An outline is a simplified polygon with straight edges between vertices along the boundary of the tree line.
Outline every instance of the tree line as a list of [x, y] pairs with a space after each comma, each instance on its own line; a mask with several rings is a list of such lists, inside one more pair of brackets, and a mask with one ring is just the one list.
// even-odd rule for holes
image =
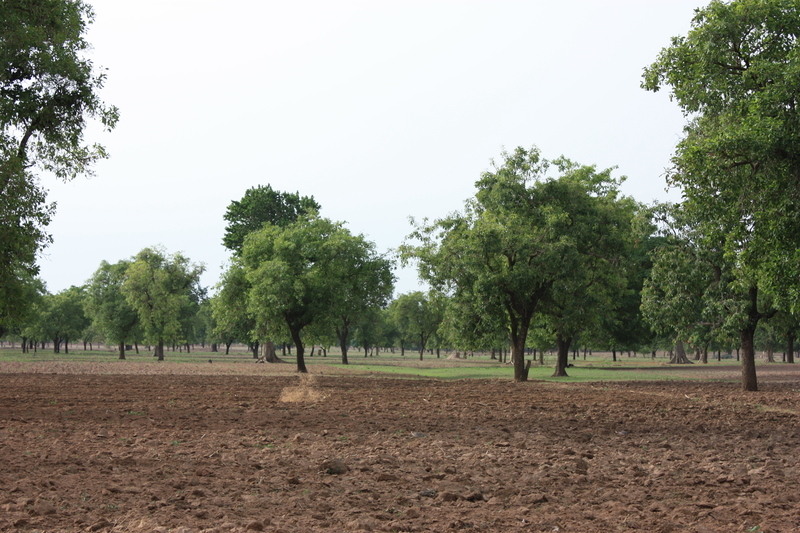
[[[45, 231], [53, 212], [32, 170], [37, 166], [65, 180], [90, 171], [93, 162], [107, 155], [101, 146], [85, 144], [82, 136], [88, 119], [97, 119], [109, 129], [115, 126], [119, 112], [97, 98], [105, 77], [84, 57], [86, 28], [94, 15], [80, 0], [51, 0], [36, 3], [14, 0], [0, 6], [0, 116], [2, 120], [0, 174], [0, 335], [52, 340], [54, 348], [93, 329], [123, 349], [130, 339], [146, 339], [162, 359], [164, 343], [191, 343], [200, 329], [219, 343], [245, 342], [265, 361], [278, 361], [274, 341], [290, 339], [302, 373], [306, 346], [336, 342], [346, 363], [349, 346], [380, 344], [381, 331], [395, 328], [395, 343], [415, 342], [421, 353], [430, 345], [470, 349], [510, 347], [515, 381], [527, 380], [526, 350], [550, 343], [558, 352], [555, 375], [566, 375], [569, 350], [577, 344], [613, 350], [648, 350], [673, 345], [674, 363], [687, 363], [686, 345], [707, 359], [708, 350], [736, 350], [742, 360], [742, 389], [757, 390], [755, 348], [759, 338], [783, 338], [787, 362], [792, 362], [800, 298], [800, 113], [799, 109], [800, 7], [784, 0], [714, 0], [696, 12], [688, 35], [675, 37], [643, 73], [642, 88], [654, 92], [666, 87], [688, 119], [666, 177], [683, 195], [680, 203], [646, 206], [619, 192], [623, 177], [564, 158], [544, 159], [536, 147], [513, 149], [478, 177], [475, 194], [462, 210], [439, 219], [414, 222], [412, 232], [393, 255], [378, 252], [373, 242], [324, 217], [314, 198], [255, 186], [227, 208], [224, 244], [231, 252], [230, 264], [212, 293], [198, 284], [204, 266], [157, 248], [146, 248], [128, 260], [102, 265], [88, 283], [50, 296], [37, 276], [36, 255], [51, 239]], [[392, 298], [395, 261], [415, 264], [431, 291]]]

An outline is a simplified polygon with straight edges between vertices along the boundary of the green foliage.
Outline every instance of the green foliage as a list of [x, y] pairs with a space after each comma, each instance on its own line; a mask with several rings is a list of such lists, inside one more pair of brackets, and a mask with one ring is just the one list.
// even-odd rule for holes
[[557, 179], [546, 174], [551, 164], [535, 149], [517, 148], [514, 153], [503, 153], [503, 164], [483, 173], [476, 185], [478, 189], [474, 200], [468, 201], [464, 211], [434, 222], [418, 225], [411, 237], [421, 244], [401, 247], [405, 260], [418, 260], [421, 277], [453, 299], [447, 317], [448, 332], [460, 331], [465, 343], [496, 339], [499, 332], [510, 337], [516, 380], [525, 380], [524, 350], [531, 321], [538, 312], [554, 318], [559, 312], [562, 317], [559, 327], [576, 325], [587, 315], [581, 299], [592, 295], [595, 302], [609, 302], [614, 288], [620, 284], [616, 273], [630, 228], [634, 206], [627, 200], [617, 198], [617, 187], [621, 180], [611, 178], [611, 169], [598, 172], [593, 166], [580, 166], [564, 158], [552, 162], [561, 175]]
[[236, 254], [240, 254], [247, 235], [262, 228], [266, 224], [284, 226], [297, 220], [300, 216], [318, 212], [320, 208], [319, 204], [311, 197], [302, 197], [297, 193], [286, 193], [273, 190], [270, 185], [249, 188], [241, 200], [231, 202], [224, 216], [227, 223], [223, 240], [223, 245]]
[[157, 346], [157, 355], [159, 360], [163, 360], [163, 346], [166, 341], [179, 341], [185, 337], [185, 327], [181, 320], [187, 315], [187, 309], [196, 306], [202, 296], [203, 292], [199, 285], [199, 278], [205, 266], [190, 263], [188, 259], [179, 253], [167, 256], [164, 250], [157, 248], [145, 248], [135, 256], [133, 261], [126, 271], [126, 278], [122, 286], [122, 291], [128, 302], [137, 312], [147, 338]]
[[248, 312], [255, 320], [255, 329], [277, 338], [287, 331], [296, 347], [298, 371], [305, 372], [304, 346], [300, 333], [310, 325], [332, 324], [344, 316], [356, 318], [359, 306], [372, 307], [383, 305], [391, 291], [392, 282], [391, 265], [387, 260], [374, 254], [374, 246], [361, 236], [354, 236], [340, 224], [315, 216], [305, 216], [284, 227], [267, 224], [260, 230], [246, 236], [242, 254], [243, 264], [250, 287], [248, 294]]
[[714, 0], [705, 8], [697, 11], [687, 37], [675, 37], [644, 74], [643, 87], [654, 92], [668, 85], [675, 100], [690, 119], [674, 157], [669, 179], [682, 188], [687, 209], [702, 221], [702, 234], [719, 248], [741, 295], [741, 331], [743, 348], [743, 389], [757, 389], [751, 339], [759, 320], [768, 314], [761, 301], [763, 296], [794, 313], [800, 300], [800, 154], [800, 113], [796, 107], [800, 92], [800, 48], [796, 39], [800, 32], [800, 10], [795, 2], [783, 0]]
[[246, 272], [240, 260], [234, 260], [223, 274], [222, 278], [217, 286], [217, 292], [211, 300], [212, 312], [215, 325], [213, 334], [224, 343], [229, 344], [237, 340], [246, 343], [251, 340], [255, 332], [255, 320], [248, 310], [248, 296], [250, 288], [250, 284], [246, 276]]
[[54, 295], [45, 295], [39, 318], [40, 338], [53, 340], [54, 352], [60, 352], [60, 346], [63, 342], [66, 346], [70, 340], [78, 340], [90, 323], [84, 312], [85, 288], [73, 286]]
[[444, 298], [435, 294], [426, 294], [420, 291], [415, 291], [410, 293], [399, 295], [391, 304], [389, 309], [392, 320], [404, 339], [416, 341], [419, 350], [420, 360], [422, 360], [424, 351], [429, 341], [436, 333], [444, 318], [445, 306]]
[[97, 119], [110, 129], [115, 125], [118, 115], [116, 108], [104, 106], [97, 93], [104, 83], [104, 75], [97, 73], [85, 55], [90, 45], [83, 39], [93, 15], [90, 7], [79, 0], [8, 0], [0, 3], [0, 324], [19, 317], [28, 302], [24, 299], [25, 284], [38, 273], [36, 254], [52, 240], [45, 230], [53, 215], [55, 205], [46, 203], [45, 192], [30, 169], [36, 166], [66, 180], [83, 173], [91, 173], [91, 164], [107, 155], [101, 145], [85, 145], [83, 134], [89, 119]]
[[108, 341], [120, 345], [120, 357], [124, 358], [124, 345], [133, 338], [134, 333], [139, 323], [139, 318], [136, 310], [128, 301], [122, 290], [131, 261], [123, 260], [113, 264], [103, 261], [100, 266], [89, 281], [87, 287], [86, 312], [98, 329]]

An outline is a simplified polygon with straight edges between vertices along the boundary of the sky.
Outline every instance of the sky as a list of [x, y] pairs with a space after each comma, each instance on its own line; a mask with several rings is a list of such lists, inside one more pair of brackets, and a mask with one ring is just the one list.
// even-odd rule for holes
[[[374, 242], [381, 253], [398, 247], [412, 230], [408, 217], [436, 219], [460, 209], [475, 192], [474, 183], [508, 149], [537, 146], [547, 160], [562, 156], [603, 169], [617, 166], [614, 176], [628, 176], [622, 191], [644, 203], [679, 199], [678, 191], [667, 191], [664, 174], [686, 121], [666, 90], [655, 94], [640, 88], [642, 71], [675, 36], [687, 34], [694, 10], [706, 3], [686, 0], [296, 0], [292, 1], [216, 0], [88, 0], [97, 15], [86, 37], [93, 47], [89, 58], [108, 75], [100, 97], [120, 109], [121, 119], [112, 133], [93, 125], [86, 133], [87, 140], [105, 145], [111, 156], [95, 165], [95, 176], [62, 183], [44, 175], [41, 182], [58, 208], [49, 230], [55, 240], [40, 257], [41, 276], [51, 293], [86, 282], [104, 260], [112, 263], [131, 257], [145, 247], [158, 245], [207, 266], [201, 282], [212, 290], [231, 255], [222, 245], [227, 205], [258, 184], [313, 197], [322, 205], [321, 214]], [[396, 293], [420, 288], [414, 267], [397, 270]]]

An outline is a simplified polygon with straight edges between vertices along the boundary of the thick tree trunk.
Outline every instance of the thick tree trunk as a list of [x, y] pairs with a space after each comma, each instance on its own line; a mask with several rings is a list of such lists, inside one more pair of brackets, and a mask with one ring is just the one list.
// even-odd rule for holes
[[255, 342], [250, 345], [250, 348], [254, 359], [258, 359], [259, 357], [259, 352], [260, 344], [259, 342]]
[[682, 340], [676, 340], [675, 349], [672, 357], [669, 362], [669, 364], [693, 364], [688, 358], [686, 354]]
[[215, 353], [218, 352], [218, 344], [214, 342], [214, 343], [211, 344], [211, 352]]
[[742, 390], [747, 391], [758, 391], [755, 361], [754, 338], [755, 326], [751, 326], [740, 331], [741, 344], [742, 380]]
[[285, 362], [278, 357], [276, 352], [274, 343], [271, 341], [266, 341], [261, 344], [262, 350], [262, 355], [258, 362], [276, 363], [280, 363]]
[[525, 366], [525, 347], [530, 319], [526, 321], [524, 319], [519, 322], [517, 327], [512, 327], [511, 338], [511, 356], [514, 369], [514, 382], [525, 382], [528, 380], [529, 366]]
[[794, 363], [794, 345], [795, 339], [794, 334], [791, 332], [787, 334], [787, 342], [786, 363]]
[[614, 347], [612, 347], [612, 361], [615, 362], [617, 361], [616, 348]]
[[566, 370], [569, 359], [569, 349], [571, 342], [571, 337], [564, 337], [560, 334], [557, 334], [556, 339], [558, 350], [556, 366], [552, 377], [568, 377]]
[[158, 362], [159, 361], [163, 361], [164, 359], [164, 342], [163, 340], [159, 340], [157, 346], [156, 344], [154, 356], [157, 357]]
[[125, 344], [122, 340], [119, 344], [119, 358], [120, 360], [124, 360], [126, 359], [125, 352]]

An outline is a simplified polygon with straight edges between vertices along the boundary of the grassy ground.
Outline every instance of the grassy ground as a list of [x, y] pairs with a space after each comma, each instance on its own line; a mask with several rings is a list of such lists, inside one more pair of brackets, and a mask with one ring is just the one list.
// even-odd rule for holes
[[[426, 353], [421, 362], [417, 352], [408, 352], [402, 357], [398, 351], [365, 358], [362, 352], [350, 351], [348, 365], [342, 365], [339, 350], [332, 350], [326, 357], [306, 355], [306, 363], [313, 373], [322, 373], [327, 375], [346, 374], [358, 374], [447, 379], [510, 379], [514, 373], [510, 363], [502, 363], [481, 352], [464, 359], [450, 359], [443, 353], [440, 358]], [[705, 365], [698, 363], [691, 365], [668, 365], [666, 355], [660, 354], [655, 360], [648, 356], [630, 357], [622, 354], [615, 363], [609, 353], [596, 353], [583, 358], [569, 359], [574, 366], [567, 369], [569, 377], [552, 378], [555, 355], [546, 354], [543, 366], [534, 360], [529, 373], [529, 379], [565, 382], [591, 382], [637, 380], [703, 379], [736, 380], [740, 367], [737, 361], [729, 359], [718, 362], [714, 360]], [[6, 346], [0, 348], [0, 361], [13, 362], [24, 365], [43, 362], [80, 363], [114, 363], [121, 365], [153, 364], [156, 360], [142, 349], [138, 355], [134, 351], [128, 352], [126, 361], [119, 361], [116, 351], [109, 349], [83, 351], [82, 346], [73, 346], [68, 354], [63, 352], [56, 354], [47, 349], [25, 354], [18, 348]], [[237, 347], [228, 355], [199, 348], [189, 353], [167, 351], [162, 365], [208, 365], [209, 361], [235, 365], [244, 374], [251, 365], [255, 367], [251, 353], [243, 347]], [[288, 354], [280, 356], [288, 364], [275, 367], [283, 372], [292, 371], [296, 362], [294, 356]], [[258, 372], [266, 370], [261, 364]]]

